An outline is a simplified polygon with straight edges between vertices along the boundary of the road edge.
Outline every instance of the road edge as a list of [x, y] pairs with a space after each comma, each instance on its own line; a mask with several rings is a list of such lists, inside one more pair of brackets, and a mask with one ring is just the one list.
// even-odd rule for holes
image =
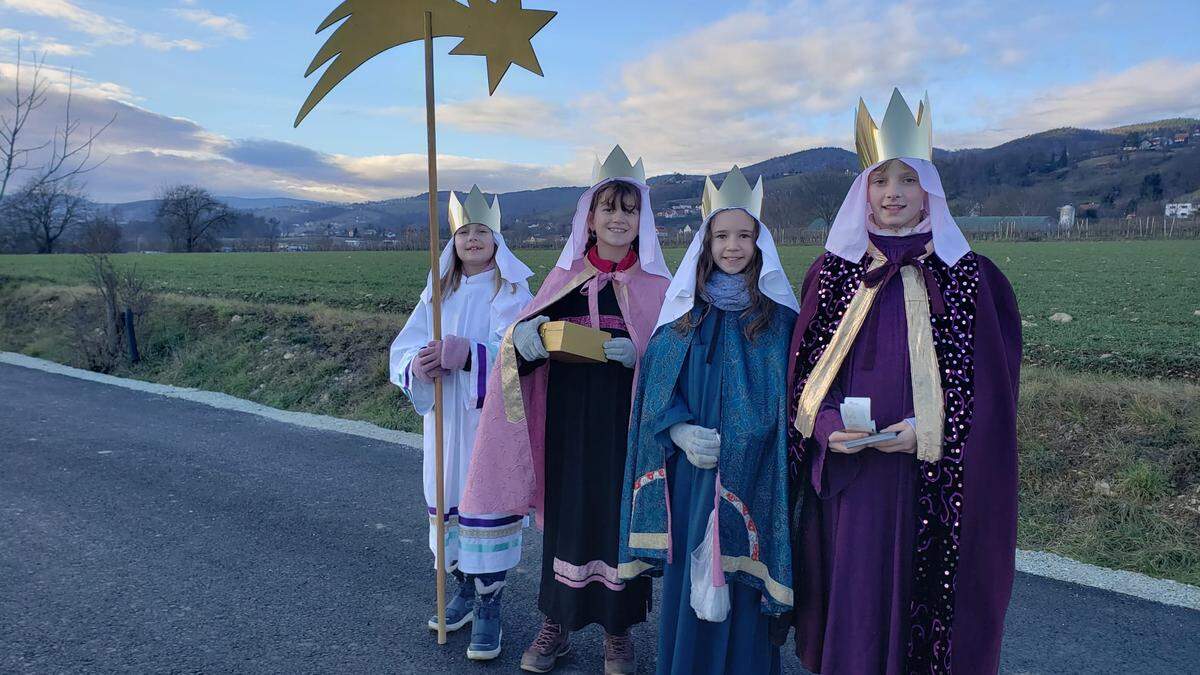
[[282, 410], [222, 393], [155, 383], [97, 373], [22, 354], [0, 351], [0, 363], [12, 365], [172, 398], [181, 399], [221, 409], [247, 413], [281, 422], [314, 429], [343, 433], [406, 446], [420, 450], [423, 446], [423, 437], [418, 434], [387, 429], [368, 422], [352, 420], [310, 413]]
[[[7, 364], [202, 404], [216, 408], [247, 413], [281, 422], [320, 430], [338, 432], [403, 445], [417, 450], [423, 447], [422, 435], [386, 429], [370, 423], [315, 414], [282, 410], [221, 393], [154, 383], [91, 372], [38, 358], [10, 352], [0, 352], [0, 363]], [[1167, 605], [1200, 611], [1200, 588], [1171, 580], [1158, 579], [1139, 573], [1105, 568], [1046, 552], [1018, 550], [1016, 554], [1016, 569], [1020, 572], [1130, 596]]]

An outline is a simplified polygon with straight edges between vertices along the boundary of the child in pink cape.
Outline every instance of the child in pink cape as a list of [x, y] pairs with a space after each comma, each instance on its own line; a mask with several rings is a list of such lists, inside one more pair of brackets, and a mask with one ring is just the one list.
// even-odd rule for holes
[[[630, 626], [644, 621], [651, 596], [650, 579], [622, 581], [617, 572], [619, 525], [629, 417], [638, 362], [651, 336], [670, 278], [658, 240], [642, 161], [633, 166], [618, 146], [603, 165], [597, 164], [592, 187], [579, 198], [570, 237], [556, 265], [500, 345], [497, 363], [491, 374], [461, 509], [463, 513], [526, 515], [532, 508], [545, 535], [538, 606], [546, 617], [538, 635], [522, 657], [523, 670], [547, 673], [570, 648], [569, 633], [599, 623], [606, 632], [605, 673], [635, 672]], [[550, 360], [537, 328], [548, 320], [568, 321], [606, 331], [613, 336], [604, 346], [607, 363], [582, 364]], [[462, 526], [462, 565], [467, 573], [495, 573], [519, 562], [519, 532], [502, 540]], [[499, 587], [494, 606], [483, 604], [475, 622], [491, 621], [499, 646]], [[496, 553], [499, 546], [510, 552], [506, 559]]]

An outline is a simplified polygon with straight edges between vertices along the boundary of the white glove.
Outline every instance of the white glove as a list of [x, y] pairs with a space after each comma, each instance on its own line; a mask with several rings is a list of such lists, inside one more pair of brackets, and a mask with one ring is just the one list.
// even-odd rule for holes
[[605, 355], [608, 360], [618, 362], [628, 368], [632, 369], [636, 363], [637, 356], [635, 347], [631, 339], [622, 337], [606, 341], [603, 345]]
[[709, 469], [717, 467], [720, 450], [720, 436], [716, 430], [682, 422], [674, 425], [669, 429], [669, 434], [673, 442], [684, 451], [687, 458], [696, 468]]
[[513, 342], [519, 354], [527, 361], [533, 361], [548, 358], [549, 354], [539, 332], [539, 327], [550, 319], [543, 315], [517, 324], [513, 331]]

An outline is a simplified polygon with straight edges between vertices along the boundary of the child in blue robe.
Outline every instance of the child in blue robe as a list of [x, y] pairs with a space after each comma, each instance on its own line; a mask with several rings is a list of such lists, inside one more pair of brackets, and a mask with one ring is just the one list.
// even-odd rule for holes
[[[657, 669], [658, 673], [779, 673], [780, 651], [770, 640], [769, 619], [792, 608], [791, 553], [788, 534], [786, 373], [789, 342], [799, 306], [780, 263], [772, 237], [759, 218], [763, 184], [752, 189], [736, 166], [719, 190], [707, 180], [703, 205], [704, 219], [669, 289], [657, 327], [642, 363], [641, 381], [632, 413], [624, 487], [620, 573], [624, 576], [661, 573], [664, 579]], [[711, 604], [713, 596], [727, 598], [727, 612]]]

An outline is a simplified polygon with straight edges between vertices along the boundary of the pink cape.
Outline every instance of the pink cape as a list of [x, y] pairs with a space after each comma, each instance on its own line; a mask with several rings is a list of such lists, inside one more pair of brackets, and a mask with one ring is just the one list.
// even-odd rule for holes
[[[516, 354], [510, 326], [501, 344], [495, 367], [491, 370], [460, 511], [464, 513], [526, 515], [531, 508], [535, 509], [538, 526], [542, 526], [544, 503], [544, 444], [546, 417], [547, 367], [543, 365], [519, 380], [524, 409], [523, 419], [506, 409], [502, 372], [505, 366], [516, 368]], [[640, 360], [653, 333], [669, 279], [643, 270], [639, 263], [612, 279], [620, 308]], [[568, 270], [556, 266], [549, 274], [531, 303], [522, 310], [518, 322], [534, 317], [595, 274], [597, 269], [580, 256]], [[636, 388], [638, 369], [635, 365], [634, 382]]]

